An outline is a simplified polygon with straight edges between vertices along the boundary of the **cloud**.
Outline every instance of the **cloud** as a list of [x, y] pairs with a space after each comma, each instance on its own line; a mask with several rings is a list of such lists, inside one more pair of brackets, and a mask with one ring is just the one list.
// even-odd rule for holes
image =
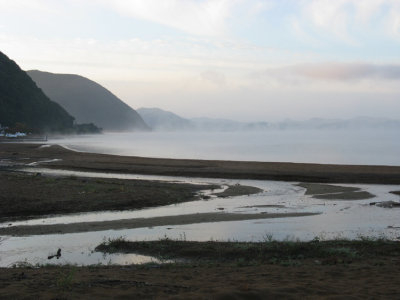
[[214, 36], [223, 35], [226, 31], [226, 21], [229, 17], [232, 9], [239, 0], [207, 0], [203, 1], [189, 0], [145, 0], [133, 0], [129, 1], [121, 0], [100, 0], [100, 2], [122, 14], [132, 17], [157, 23], [171, 27], [195, 35]]
[[36, 14], [45, 15], [54, 14], [60, 12], [62, 6], [60, 2], [53, 1], [49, 0], [34, 0], [36, 1], [28, 0], [15, 0], [11, 1], [7, 0], [0, 0], [1, 13], [16, 14], [14, 13], [20, 14], [24, 14], [29, 15]]
[[[394, 0], [310, 0], [302, 0], [300, 5], [302, 13], [298, 16], [304, 24], [308, 23], [318, 30], [331, 33], [335, 36], [344, 41], [353, 44], [357, 44], [357, 39], [350, 33], [355, 30], [375, 29], [377, 25], [385, 31], [384, 34], [388, 36], [393, 36], [393, 34], [400, 36], [400, 1]], [[377, 20], [378, 17], [378, 23], [372, 22]]]
[[[400, 80], [400, 65], [396, 64], [389, 64], [383, 65], [363, 63], [310, 63], [308, 64], [299, 64], [275, 68], [270, 68], [263, 71], [253, 73], [251, 77], [257, 80], [267, 81], [270, 86], [289, 86], [293, 87], [301, 85], [313, 87], [332, 87], [334, 86], [349, 89], [362, 89], [366, 87], [365, 83], [371, 88], [382, 90], [390, 86], [398, 86], [398, 80]], [[317, 84], [318, 82], [323, 83], [323, 81], [329, 85]], [[336, 82], [336, 85], [331, 84]]]
[[300, 76], [314, 79], [333, 80], [340, 80], [367, 79], [392, 79], [396, 80], [400, 79], [400, 65], [379, 65], [373, 64], [351, 63], [329, 63], [325, 64], [307, 64], [294, 66], [286, 69], [286, 71], [291, 71]]
[[200, 74], [202, 80], [204, 80], [212, 83], [218, 86], [222, 86], [225, 85], [226, 81], [226, 78], [224, 74], [220, 72], [209, 70], [205, 71]]
[[349, 39], [347, 32], [348, 22], [348, 13], [346, 7], [345, 7], [348, 1], [344, 0], [329, 1], [325, 0], [316, 0], [312, 1], [309, 1], [304, 10], [306, 14], [313, 23], [315, 25], [325, 30], [329, 30], [335, 34], [343, 39]]
[[398, 9], [396, 10], [391, 11], [390, 14], [387, 19], [387, 25], [389, 33], [392, 37], [400, 41], [400, 3], [398, 3]]

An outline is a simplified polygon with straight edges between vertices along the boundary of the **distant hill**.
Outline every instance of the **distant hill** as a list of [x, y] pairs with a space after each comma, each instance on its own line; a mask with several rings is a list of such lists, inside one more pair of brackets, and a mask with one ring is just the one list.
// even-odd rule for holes
[[46, 94], [54, 101], [61, 105], [67, 111], [76, 118], [76, 121], [80, 123], [93, 123], [101, 127], [105, 130], [116, 131], [141, 130], [149, 130], [149, 128], [137, 112], [114, 95], [110, 91], [93, 81], [79, 75], [67, 74], [56, 74], [35, 70], [27, 72], [29, 75]]
[[171, 112], [159, 109], [160, 108], [138, 108], [137, 111], [145, 121], [152, 129], [157, 130], [172, 131], [181, 130], [185, 130], [194, 129], [194, 126], [190, 120], [181, 117]]
[[174, 113], [157, 108], [138, 108], [138, 112], [149, 126], [158, 131], [174, 131], [187, 130], [210, 131], [226, 131], [249, 130], [258, 130], [265, 129], [269, 126], [267, 122], [239, 122], [231, 120], [222, 119], [202, 118], [186, 119]]
[[337, 130], [380, 129], [388, 130], [391, 129], [400, 129], [400, 120], [395, 120], [380, 118], [364, 117], [360, 117], [349, 119], [329, 119], [315, 118], [302, 121], [286, 120], [278, 122], [242, 122], [226, 119], [202, 118], [194, 118], [190, 119], [184, 118], [173, 113], [156, 108], [140, 108], [138, 111], [146, 122], [155, 130], [162, 131], [168, 131], [191, 130], [214, 132], [219, 131], [233, 131], [288, 130]]
[[194, 118], [190, 120], [195, 124], [195, 128], [198, 130], [207, 131], [238, 131], [259, 130], [263, 130], [269, 128], [269, 123], [265, 122], [242, 122], [226, 119], [201, 118]]
[[271, 129], [279, 129], [283, 130], [288, 129], [297, 129], [306, 130], [310, 129], [315, 130], [345, 130], [352, 129], [350, 130], [365, 129], [400, 129], [400, 120], [395, 120], [382, 118], [364, 117], [355, 117], [357, 118], [345, 119], [329, 119], [315, 118], [303, 121], [297, 121], [289, 120], [283, 121], [276, 123], [271, 124]]
[[21, 123], [32, 129], [39, 131], [55, 131], [62, 132], [67, 131], [73, 128], [73, 124], [74, 118], [64, 109], [58, 104], [50, 100], [35, 83], [15, 62], [11, 60], [4, 54], [0, 51], [0, 124], [3, 126], [14, 127], [17, 123]]

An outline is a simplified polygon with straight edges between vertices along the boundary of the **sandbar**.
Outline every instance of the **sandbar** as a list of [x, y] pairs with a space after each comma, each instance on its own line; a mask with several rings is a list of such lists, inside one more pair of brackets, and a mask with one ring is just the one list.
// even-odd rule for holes
[[21, 226], [12, 226], [0, 228], [0, 235], [12, 235], [16, 236], [35, 235], [59, 234], [85, 232], [109, 230], [128, 229], [141, 228], [146, 227], [182, 225], [188, 224], [217, 222], [230, 221], [237, 221], [261, 219], [292, 217], [312, 216], [319, 213], [305, 213], [270, 213], [248, 214], [222, 213], [201, 213], [184, 215], [143, 218], [128, 219], [109, 221], [87, 222], [64, 224], [45, 225]]
[[324, 184], [314, 183], [301, 183], [297, 185], [306, 189], [305, 195], [312, 195], [312, 197], [317, 199], [332, 200], [361, 200], [373, 198], [376, 196], [366, 191], [362, 191], [360, 188], [354, 187], [337, 186]]

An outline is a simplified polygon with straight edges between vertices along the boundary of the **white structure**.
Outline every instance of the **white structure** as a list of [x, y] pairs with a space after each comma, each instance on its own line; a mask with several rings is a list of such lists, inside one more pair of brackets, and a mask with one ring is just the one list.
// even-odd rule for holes
[[9, 133], [5, 134], [6, 137], [13, 138], [22, 137], [26, 136], [26, 133], [17, 132], [14, 134]]

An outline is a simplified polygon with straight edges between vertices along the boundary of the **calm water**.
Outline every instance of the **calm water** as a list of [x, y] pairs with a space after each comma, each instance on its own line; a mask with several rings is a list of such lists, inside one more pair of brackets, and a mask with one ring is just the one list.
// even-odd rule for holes
[[212, 159], [258, 161], [273, 161], [323, 163], [378, 165], [400, 165], [400, 133], [396, 130], [359, 130], [355, 131], [335, 130], [304, 130], [300, 131], [286, 130], [270, 130], [257, 132], [172, 132], [130, 133], [110, 133], [94, 136], [85, 136], [54, 140], [49, 142], [61, 144], [74, 150], [102, 153], [135, 156], [177, 158]]

